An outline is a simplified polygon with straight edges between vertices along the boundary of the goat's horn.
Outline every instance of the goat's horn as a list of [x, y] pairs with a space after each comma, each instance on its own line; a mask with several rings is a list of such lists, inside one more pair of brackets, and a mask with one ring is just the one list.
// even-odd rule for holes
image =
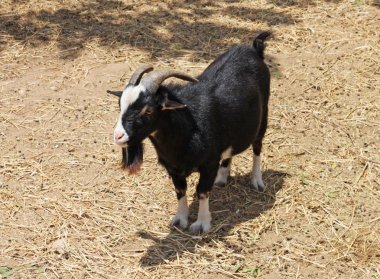
[[124, 91], [115, 91], [107, 90], [107, 93], [111, 94], [118, 97], [122, 97], [121, 96], [123, 92]]
[[148, 65], [144, 64], [137, 68], [130, 79], [129, 84], [135, 86], [139, 84], [141, 79], [144, 74], [153, 70], [153, 67], [150, 65]]
[[175, 77], [184, 80], [194, 82], [199, 81], [191, 76], [176, 70], [164, 69], [160, 69], [162, 70], [156, 70], [152, 72], [147, 74], [142, 80], [141, 83], [153, 94], [155, 94], [163, 81], [171, 77]]

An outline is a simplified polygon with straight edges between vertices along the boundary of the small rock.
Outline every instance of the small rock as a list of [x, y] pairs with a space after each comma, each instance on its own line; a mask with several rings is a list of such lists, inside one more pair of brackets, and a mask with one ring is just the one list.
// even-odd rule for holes
[[28, 90], [26, 88], [22, 88], [18, 90], [18, 92], [21, 96], [25, 96]]
[[61, 238], [56, 240], [52, 243], [52, 248], [55, 253], [63, 255], [68, 253], [68, 246], [65, 240]]

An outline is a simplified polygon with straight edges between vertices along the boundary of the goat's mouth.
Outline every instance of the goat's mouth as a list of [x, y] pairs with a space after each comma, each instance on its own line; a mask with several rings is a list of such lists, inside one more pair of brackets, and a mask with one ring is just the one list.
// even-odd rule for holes
[[140, 143], [134, 144], [129, 144], [126, 146], [122, 148], [122, 168], [128, 170], [129, 174], [135, 174], [139, 172], [143, 161], [143, 145], [140, 141]]
[[118, 146], [122, 147], [126, 147], [128, 146], [129, 138], [126, 134], [121, 135], [123, 136], [118, 136], [114, 135], [114, 141]]

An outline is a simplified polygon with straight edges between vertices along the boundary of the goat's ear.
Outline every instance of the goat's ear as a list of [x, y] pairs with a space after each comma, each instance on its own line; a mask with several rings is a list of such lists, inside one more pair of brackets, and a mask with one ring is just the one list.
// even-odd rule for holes
[[115, 91], [107, 90], [107, 93], [111, 94], [120, 98], [123, 92], [124, 91]]
[[180, 109], [186, 107], [186, 105], [181, 103], [177, 101], [171, 100], [166, 97], [165, 97], [162, 103], [161, 102], [162, 110], [171, 110]]

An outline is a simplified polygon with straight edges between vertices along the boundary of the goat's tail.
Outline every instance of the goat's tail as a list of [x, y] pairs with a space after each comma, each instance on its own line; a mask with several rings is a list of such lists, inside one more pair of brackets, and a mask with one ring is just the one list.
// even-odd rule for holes
[[260, 58], [264, 59], [264, 55], [265, 43], [264, 45], [265, 40], [272, 34], [269, 32], [261, 32], [254, 38], [253, 42], [253, 46], [257, 53]]

